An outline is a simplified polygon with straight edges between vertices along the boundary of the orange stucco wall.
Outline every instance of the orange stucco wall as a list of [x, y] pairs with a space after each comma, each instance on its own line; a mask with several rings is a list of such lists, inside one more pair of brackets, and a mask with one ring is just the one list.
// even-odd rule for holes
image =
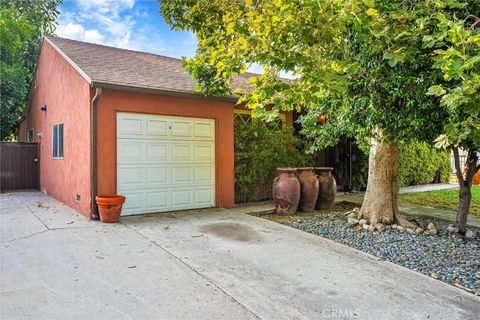
[[[38, 64], [36, 85], [33, 89], [28, 109], [19, 131], [19, 141], [26, 141], [26, 133], [29, 128], [34, 128], [35, 142], [39, 142], [40, 150], [40, 189], [85, 215], [90, 217], [90, 178], [91, 174], [90, 165], [90, 87], [88, 83], [48, 42], [44, 41]], [[52, 152], [52, 136], [53, 126], [60, 123], [64, 123], [64, 159], [53, 159]], [[47, 105], [47, 112], [40, 111], [40, 105]], [[80, 201], [76, 200], [76, 194], [80, 195]]]
[[234, 152], [233, 115], [234, 103], [200, 98], [188, 98], [112, 90], [104, 89], [102, 95], [97, 104], [98, 125], [97, 130], [97, 148], [98, 158], [97, 162], [98, 174], [98, 194], [115, 194], [117, 189], [116, 182], [116, 112], [124, 112], [193, 117], [215, 119], [216, 125], [216, 207], [232, 207], [234, 203]]

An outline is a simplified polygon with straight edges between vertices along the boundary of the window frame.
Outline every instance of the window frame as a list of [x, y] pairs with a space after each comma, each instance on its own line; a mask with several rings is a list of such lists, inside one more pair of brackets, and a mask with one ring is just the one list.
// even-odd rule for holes
[[[27, 134], [26, 139], [27, 142], [35, 142], [34, 133], [34, 128], [31, 128], [27, 130]], [[31, 132], [31, 137], [30, 135]]]
[[[56, 160], [63, 160], [64, 158], [64, 123], [58, 123], [53, 125], [52, 132], [52, 158]], [[62, 130], [60, 131], [60, 126]], [[60, 132], [61, 132], [61, 136], [60, 137]], [[60, 153], [61, 150], [61, 155]]]

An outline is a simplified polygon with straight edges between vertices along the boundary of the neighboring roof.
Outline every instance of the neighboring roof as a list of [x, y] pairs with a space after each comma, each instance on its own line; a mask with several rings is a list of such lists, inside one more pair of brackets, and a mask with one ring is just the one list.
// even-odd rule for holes
[[[164, 56], [88, 43], [79, 41], [50, 36], [46, 38], [87, 80], [91, 85], [103, 87], [114, 86], [155, 90], [180, 93], [195, 94], [195, 82], [185, 69], [181, 66], [182, 60]], [[251, 89], [247, 79], [255, 74], [247, 73], [233, 78], [233, 88], [241, 88], [245, 93]]]

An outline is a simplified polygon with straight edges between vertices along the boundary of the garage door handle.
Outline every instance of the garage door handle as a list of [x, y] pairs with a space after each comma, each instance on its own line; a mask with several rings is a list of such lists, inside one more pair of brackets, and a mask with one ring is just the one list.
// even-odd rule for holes
[[37, 162], [38, 162], [38, 158], [35, 158], [34, 161]]

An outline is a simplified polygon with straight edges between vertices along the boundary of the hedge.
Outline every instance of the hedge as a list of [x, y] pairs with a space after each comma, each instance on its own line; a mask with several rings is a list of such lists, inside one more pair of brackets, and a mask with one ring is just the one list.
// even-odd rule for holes
[[402, 144], [399, 165], [399, 181], [401, 186], [417, 185], [426, 184], [434, 182], [444, 183], [448, 183], [452, 170], [450, 160], [450, 155], [447, 151], [442, 151], [430, 146], [426, 143], [412, 141], [412, 142]]
[[[408, 143], [402, 143], [400, 147], [400, 154], [398, 178], [401, 186], [417, 185], [426, 184], [437, 182], [444, 183], [448, 183], [451, 172], [450, 156], [448, 152], [439, 150], [422, 142], [412, 141]], [[356, 190], [363, 190], [366, 188], [368, 169], [368, 155], [362, 153], [359, 148], [355, 148], [353, 153], [355, 160], [352, 164], [352, 176], [353, 188]]]

